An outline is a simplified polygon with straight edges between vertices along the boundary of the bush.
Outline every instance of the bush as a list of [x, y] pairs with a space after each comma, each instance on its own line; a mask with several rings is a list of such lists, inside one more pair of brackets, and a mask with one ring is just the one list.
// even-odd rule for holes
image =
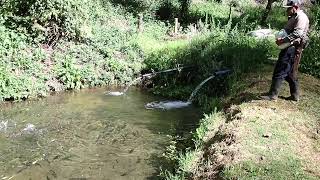
[[41, 62], [45, 57], [44, 52], [39, 48], [33, 47], [25, 42], [26, 38], [23, 34], [17, 33], [13, 31], [8, 29], [1, 24], [0, 25], [0, 91], [0, 100], [18, 99], [25, 98], [36, 95], [41, 94], [41, 95], [45, 94], [46, 90], [44, 83], [46, 77], [43, 73], [43, 66]]
[[320, 50], [320, 39], [319, 32], [316, 31], [311, 35], [310, 42], [309, 46], [305, 49], [302, 55], [300, 70], [305, 73], [310, 74], [319, 78], [320, 78], [320, 56], [319, 58]]

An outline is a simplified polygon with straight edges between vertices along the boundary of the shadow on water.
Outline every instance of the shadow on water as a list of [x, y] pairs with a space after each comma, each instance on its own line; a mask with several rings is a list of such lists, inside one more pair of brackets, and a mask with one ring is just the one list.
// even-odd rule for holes
[[192, 107], [167, 111], [152, 111], [144, 109], [144, 105], [148, 102], [161, 99], [146, 94], [131, 88], [126, 95], [118, 97], [105, 96], [105, 89], [90, 89], [75, 93], [65, 93], [34, 102], [26, 102], [7, 105], [1, 105], [0, 116], [0, 122], [9, 122], [5, 132], [0, 131], [0, 179], [24, 179], [28, 178], [35, 179], [57, 179], [76, 178], [99, 179], [156, 179], [164, 149], [170, 139], [166, 135], [181, 135], [188, 134], [196, 125], [201, 116], [198, 110]]

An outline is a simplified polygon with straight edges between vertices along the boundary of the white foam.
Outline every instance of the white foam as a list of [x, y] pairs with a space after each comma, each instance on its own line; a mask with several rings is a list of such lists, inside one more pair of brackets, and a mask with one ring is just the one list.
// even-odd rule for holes
[[120, 96], [124, 94], [123, 92], [119, 92], [115, 91], [117, 92], [107, 92], [107, 95], [114, 96]]
[[6, 131], [8, 127], [8, 121], [1, 121], [0, 124], [0, 133], [2, 131]]
[[165, 110], [172, 109], [184, 108], [192, 104], [190, 103], [192, 102], [186, 101], [188, 102], [182, 101], [159, 101], [161, 102], [154, 101], [156, 102], [147, 103], [145, 106], [146, 109], [161, 109]]
[[31, 133], [35, 131], [36, 129], [35, 125], [28, 123], [24, 129], [22, 131], [29, 133]]

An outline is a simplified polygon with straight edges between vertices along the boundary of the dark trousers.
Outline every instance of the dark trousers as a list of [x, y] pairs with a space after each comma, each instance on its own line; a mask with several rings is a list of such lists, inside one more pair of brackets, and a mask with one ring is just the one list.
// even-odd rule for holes
[[279, 92], [283, 80], [285, 80], [289, 83], [290, 91], [291, 95], [295, 97], [299, 97], [299, 84], [297, 76], [299, 64], [301, 58], [302, 48], [293, 46], [291, 46], [287, 48], [282, 50], [279, 55], [278, 60], [275, 66], [272, 79], [272, 84], [270, 90], [270, 95], [275, 96], [277, 96]]

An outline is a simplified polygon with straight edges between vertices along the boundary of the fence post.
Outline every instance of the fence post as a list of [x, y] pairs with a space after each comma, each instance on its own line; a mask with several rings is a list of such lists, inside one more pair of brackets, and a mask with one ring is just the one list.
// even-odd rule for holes
[[143, 14], [142, 14], [137, 15], [139, 16], [138, 23], [138, 33], [144, 32], [143, 31]]
[[177, 35], [178, 33], [178, 27], [179, 25], [178, 18], [175, 18], [175, 25], [174, 34]]

